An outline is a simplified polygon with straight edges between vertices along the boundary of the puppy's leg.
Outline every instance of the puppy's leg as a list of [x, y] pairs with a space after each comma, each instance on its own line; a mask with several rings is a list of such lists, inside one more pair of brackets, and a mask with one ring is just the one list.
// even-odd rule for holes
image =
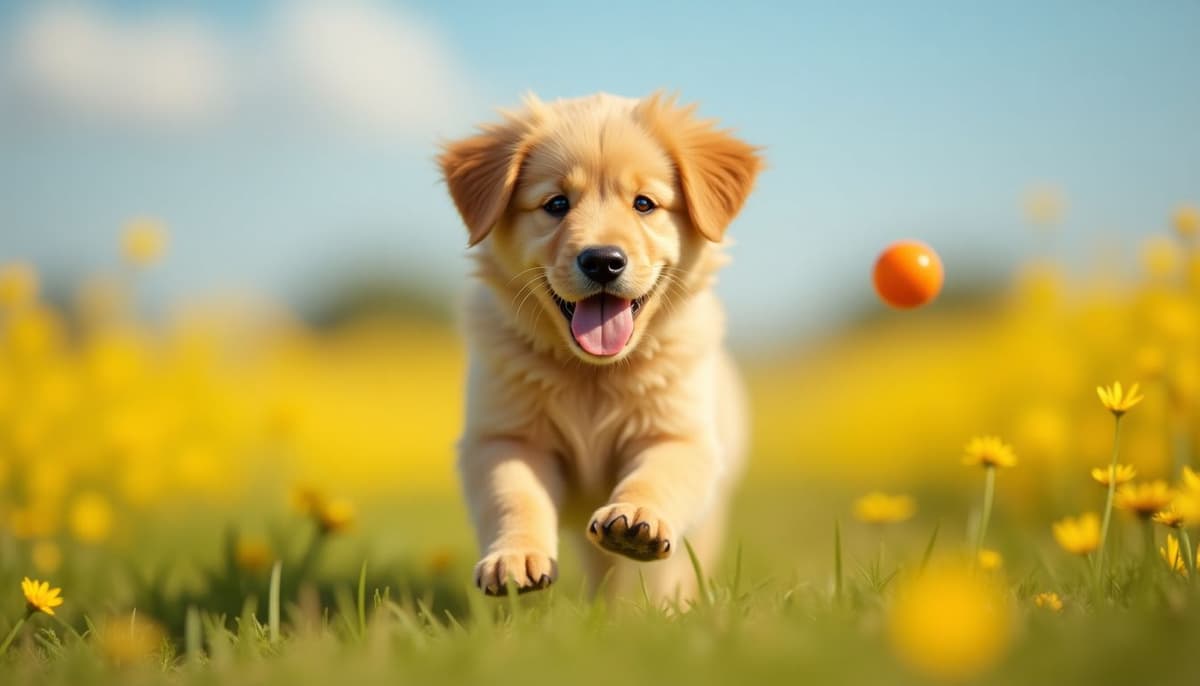
[[522, 592], [541, 589], [550, 585], [557, 577], [557, 536], [558, 512], [563, 486], [560, 469], [553, 455], [513, 440], [489, 440], [464, 444], [459, 462], [462, 479], [483, 556], [474, 569], [475, 584], [488, 595], [502, 595], [509, 580]]
[[713, 450], [695, 441], [665, 441], [650, 444], [635, 454], [613, 492], [608, 504], [598, 509], [593, 515], [587, 529], [587, 537], [601, 548], [640, 561], [660, 560], [669, 557], [678, 545], [676, 536], [702, 517], [714, 493], [717, 470]]

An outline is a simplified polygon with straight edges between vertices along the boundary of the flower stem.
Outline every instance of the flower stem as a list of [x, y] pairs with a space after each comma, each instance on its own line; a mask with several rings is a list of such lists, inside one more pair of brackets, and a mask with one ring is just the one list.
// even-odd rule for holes
[[1179, 529], [1180, 538], [1180, 542], [1184, 552], [1184, 557], [1187, 564], [1189, 575], [1189, 580], [1194, 579], [1196, 572], [1196, 562], [1189, 535], [1185, 526]]
[[1112, 513], [1116, 482], [1116, 468], [1119, 451], [1120, 425], [1121, 415], [1115, 415], [1113, 447], [1109, 473], [1109, 480], [1104, 513], [1095, 565], [1097, 573], [1102, 574], [1104, 567], [1106, 543]]
[[27, 613], [20, 618], [9, 633], [0, 646], [0, 655], [4, 655], [27, 619], [29, 615]]
[[993, 505], [995, 485], [995, 467], [990, 466], [986, 468], [983, 504], [983, 508], [981, 514], [980, 523], [978, 528], [974, 564], [978, 563], [979, 555], [983, 548], [986, 534], [989, 523], [991, 510]]

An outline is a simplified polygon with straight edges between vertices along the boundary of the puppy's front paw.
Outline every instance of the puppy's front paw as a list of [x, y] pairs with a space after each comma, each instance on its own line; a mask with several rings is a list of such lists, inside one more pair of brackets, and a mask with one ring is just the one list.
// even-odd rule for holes
[[506, 548], [488, 554], [475, 565], [474, 577], [476, 586], [486, 594], [494, 596], [505, 595], [508, 581], [514, 582], [519, 593], [523, 593], [548, 588], [557, 578], [557, 561], [541, 552], [515, 548]]
[[668, 558], [672, 551], [673, 532], [669, 524], [651, 508], [627, 503], [618, 503], [604, 506], [595, 512], [588, 527], [587, 534], [590, 540], [603, 549], [640, 561], [650, 561]]

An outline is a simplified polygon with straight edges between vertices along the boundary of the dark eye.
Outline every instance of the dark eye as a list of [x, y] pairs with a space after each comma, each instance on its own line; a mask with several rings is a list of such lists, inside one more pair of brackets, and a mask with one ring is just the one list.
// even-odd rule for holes
[[567, 197], [563, 195], [556, 195], [546, 202], [541, 208], [553, 217], [561, 217], [565, 215], [570, 208], [570, 203]]
[[635, 197], [633, 204], [634, 209], [639, 212], [645, 214], [653, 211], [656, 207], [655, 203], [644, 195], [639, 195]]

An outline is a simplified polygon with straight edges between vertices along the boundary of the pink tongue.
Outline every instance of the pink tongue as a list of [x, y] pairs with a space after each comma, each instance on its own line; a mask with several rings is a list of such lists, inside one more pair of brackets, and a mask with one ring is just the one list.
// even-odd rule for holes
[[577, 302], [571, 321], [571, 330], [577, 342], [588, 353], [599, 356], [611, 356], [620, 353], [628, 342], [633, 331], [632, 301], [602, 293]]

